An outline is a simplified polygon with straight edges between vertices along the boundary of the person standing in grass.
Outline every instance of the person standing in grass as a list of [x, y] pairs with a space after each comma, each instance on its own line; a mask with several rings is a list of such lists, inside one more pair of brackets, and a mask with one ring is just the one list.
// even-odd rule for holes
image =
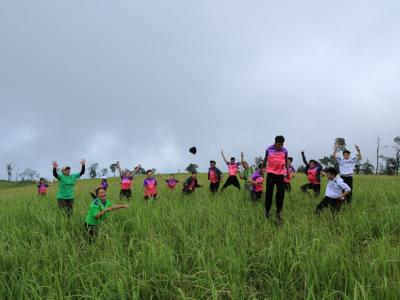
[[240, 179], [244, 180], [245, 181], [244, 186], [244, 190], [252, 192], [252, 184], [249, 180], [252, 175], [253, 175], [254, 171], [253, 167], [250, 166], [246, 160], [244, 160], [244, 153], [242, 150], [241, 155], [241, 164], [243, 169], [239, 174]]
[[120, 175], [121, 181], [120, 200], [121, 200], [125, 199], [129, 201], [132, 197], [132, 191], [131, 189], [135, 175], [138, 173], [141, 168], [140, 164], [136, 167], [135, 167], [133, 172], [127, 171], [122, 171], [119, 161], [116, 164]]
[[90, 205], [89, 210], [86, 216], [85, 221], [85, 228], [87, 236], [90, 242], [94, 242], [97, 236], [98, 232], [98, 228], [101, 223], [105, 220], [110, 212], [120, 209], [128, 208], [128, 205], [117, 205], [113, 206], [111, 201], [107, 200], [107, 195], [105, 189], [101, 187], [96, 189], [95, 193], [91, 193], [93, 200]]
[[359, 146], [355, 145], [355, 146], [357, 153], [355, 157], [351, 158], [350, 159], [351, 152], [347, 149], [343, 151], [343, 158], [337, 156], [337, 152], [340, 146], [341, 145], [335, 144], [333, 155], [333, 159], [337, 161], [338, 161], [339, 165], [340, 174], [345, 183], [350, 187], [352, 191], [347, 195], [346, 200], [347, 203], [351, 203], [352, 199], [353, 185], [353, 176], [354, 168], [357, 163], [362, 160], [362, 157], [361, 152]]
[[220, 183], [223, 177], [223, 175], [219, 168], [216, 167], [216, 162], [213, 160], [211, 160], [210, 163], [210, 167], [208, 171], [208, 179], [210, 183], [209, 189], [212, 194], [217, 194], [220, 186]]
[[158, 190], [157, 192], [158, 184], [158, 183], [156, 179], [153, 175], [153, 171], [151, 170], [147, 170], [146, 174], [147, 176], [144, 181], [144, 199], [147, 200], [151, 199], [156, 200], [158, 196]]
[[284, 179], [287, 173], [289, 172], [287, 163], [288, 153], [287, 149], [283, 147], [285, 140], [283, 136], [280, 135], [275, 137], [275, 143], [267, 148], [263, 166], [267, 167], [266, 168], [267, 176], [265, 203], [265, 214], [266, 218], [270, 218], [270, 210], [272, 206], [272, 200], [275, 186], [277, 187], [276, 198], [276, 221], [278, 225], [282, 224], [281, 212], [283, 208], [284, 199], [285, 195], [285, 184]]
[[288, 167], [288, 172], [285, 177], [286, 191], [290, 193], [291, 191], [291, 182], [292, 180], [295, 176], [296, 171], [292, 165], [293, 161], [293, 159], [292, 157], [288, 157], [287, 161]]
[[77, 181], [80, 177], [84, 175], [85, 171], [85, 164], [86, 162], [83, 158], [80, 163], [81, 165], [81, 169], [80, 173], [75, 173], [71, 174], [71, 168], [68, 166], [62, 168], [62, 173], [57, 173], [58, 164], [55, 160], [53, 163], [53, 176], [58, 180], [59, 184], [57, 196], [58, 203], [58, 207], [62, 210], [69, 216], [71, 216], [73, 212], [74, 198], [74, 188]]
[[170, 178], [166, 178], [164, 177], [160, 174], [158, 174], [159, 177], [167, 183], [167, 185], [168, 189], [172, 191], [176, 190], [176, 188], [177, 184], [184, 181], [184, 179], [180, 180], [176, 179], [176, 178], [175, 174], [172, 174]]
[[315, 160], [311, 160], [308, 162], [305, 156], [305, 151], [301, 152], [303, 160], [303, 161], [306, 166], [305, 173], [306, 174], [308, 179], [308, 183], [302, 186], [301, 187], [301, 191], [305, 193], [307, 193], [310, 188], [314, 191], [314, 195], [316, 198], [319, 197], [320, 193], [321, 179], [321, 175], [322, 167], [320, 163]]
[[227, 187], [231, 185], [235, 186], [239, 191], [240, 189], [240, 184], [237, 176], [241, 163], [236, 161], [235, 157], [231, 157], [230, 162], [229, 163], [225, 156], [223, 150], [221, 152], [223, 159], [227, 165], [228, 167], [228, 172], [229, 176], [226, 181], [221, 190], [222, 193]]
[[182, 190], [185, 195], [189, 195], [193, 194], [197, 187], [198, 188], [202, 186], [200, 185], [199, 185], [197, 177], [197, 172], [192, 172], [191, 176], [185, 180], [184, 184], [183, 185], [183, 190]]
[[252, 185], [251, 194], [251, 198], [253, 203], [257, 203], [261, 200], [263, 191], [265, 173], [265, 169], [264, 169], [261, 164], [256, 172], [254, 172], [248, 180]]
[[51, 184], [46, 181], [46, 179], [42, 178], [41, 177], [37, 183], [36, 183], [38, 190], [38, 195], [44, 198], [47, 197], [47, 193], [48, 189]]
[[332, 212], [335, 213], [339, 212], [343, 202], [350, 193], [351, 189], [338, 174], [337, 168], [329, 168], [324, 172], [329, 180], [327, 185], [324, 199], [317, 205], [316, 210], [317, 215], [325, 208], [330, 207]]

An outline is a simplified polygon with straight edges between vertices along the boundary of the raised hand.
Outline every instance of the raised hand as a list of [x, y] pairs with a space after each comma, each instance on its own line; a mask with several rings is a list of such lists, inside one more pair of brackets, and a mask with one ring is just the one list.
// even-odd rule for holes
[[355, 145], [356, 150], [359, 151], [360, 151], [360, 147], [357, 145]]
[[57, 169], [58, 167], [58, 163], [55, 161], [53, 161], [52, 164], [53, 168]]
[[82, 159], [81, 159], [80, 163], [81, 165], [85, 165], [86, 164], [86, 160], [84, 158]]

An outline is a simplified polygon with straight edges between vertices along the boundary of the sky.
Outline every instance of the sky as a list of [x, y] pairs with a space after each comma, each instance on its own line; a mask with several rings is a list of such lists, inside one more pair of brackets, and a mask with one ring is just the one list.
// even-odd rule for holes
[[[293, 1], [172, 0], [168, 1], [40, 0], [2, 0], [0, 6], [0, 124], [2, 139], [0, 149], [0, 178], [6, 178], [6, 163], [12, 162], [16, 171], [31, 168], [50, 179], [53, 159], [78, 171], [80, 158], [86, 158], [88, 164], [96, 162], [103, 168], [118, 160], [123, 167], [130, 168], [137, 164], [164, 172], [182, 171], [190, 162], [198, 164], [205, 171], [211, 158], [224, 169], [220, 152], [223, 148], [227, 157], [240, 155], [240, 150], [251, 163], [256, 156], [263, 155], [278, 133], [285, 136], [289, 155], [295, 157], [294, 166], [301, 165], [300, 151], [305, 150], [309, 159], [331, 154], [335, 138], [344, 137], [351, 149], [358, 143], [365, 157], [375, 162], [376, 138], [382, 136], [383, 153], [390, 154], [393, 138], [400, 135], [398, 114], [400, 106], [400, 1], [321, 1], [317, 0]], [[193, 145], [199, 149], [195, 157], [187, 151]]]

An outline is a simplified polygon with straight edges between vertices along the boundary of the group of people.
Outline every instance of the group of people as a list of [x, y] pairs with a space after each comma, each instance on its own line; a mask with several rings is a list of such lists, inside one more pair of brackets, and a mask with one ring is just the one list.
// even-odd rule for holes
[[[248, 192], [253, 203], [260, 202], [266, 184], [265, 201], [265, 216], [270, 219], [275, 187], [276, 217], [276, 224], [283, 224], [281, 214], [283, 207], [286, 192], [291, 192], [291, 182], [295, 175], [296, 171], [292, 165], [293, 158], [288, 156], [288, 151], [284, 146], [285, 138], [277, 135], [273, 144], [267, 148], [263, 162], [254, 168], [245, 161], [243, 152], [241, 152], [241, 161], [237, 162], [234, 156], [228, 162], [222, 149], [221, 153], [222, 157], [227, 166], [228, 176], [221, 188], [221, 184], [224, 179], [223, 173], [217, 166], [216, 161], [211, 160], [208, 171], [209, 191], [215, 195], [223, 193], [228, 187], [233, 186], [240, 191], [241, 187], [239, 179], [244, 180], [244, 189]], [[320, 213], [324, 208], [330, 207], [333, 212], [338, 212], [344, 202], [350, 203], [352, 199], [353, 179], [353, 171], [356, 163], [362, 159], [360, 148], [356, 146], [357, 155], [352, 158], [349, 150], [343, 150], [343, 157], [338, 156], [339, 145], [335, 145], [333, 157], [338, 163], [340, 169], [330, 168], [324, 170], [319, 162], [315, 160], [307, 161], [304, 150], [302, 153], [303, 162], [306, 166], [305, 171], [309, 182], [301, 187], [301, 191], [307, 194], [309, 189], [314, 192], [315, 197], [319, 197], [321, 186], [321, 177], [326, 176], [328, 180], [324, 199], [316, 206], [316, 212]], [[106, 178], [102, 178], [100, 185], [91, 195], [93, 199], [86, 217], [85, 227], [88, 234], [91, 239], [95, 238], [98, 226], [107, 216], [109, 212], [119, 209], [127, 208], [128, 205], [113, 205], [107, 198], [108, 183]], [[59, 182], [57, 195], [58, 205], [68, 215], [72, 215], [74, 199], [74, 187], [76, 182], [85, 172], [85, 160], [81, 159], [81, 171], [77, 173], [71, 173], [71, 167], [65, 166], [59, 174], [57, 162], [53, 162], [53, 175]], [[197, 172], [193, 172], [187, 179], [177, 179], [174, 174], [168, 178], [158, 175], [158, 177], [166, 183], [169, 190], [176, 190], [179, 183], [183, 182], [182, 191], [184, 195], [192, 195], [197, 188], [201, 187], [197, 178]], [[141, 165], [134, 167], [133, 171], [123, 170], [117, 161], [117, 168], [120, 174], [121, 183], [120, 199], [129, 201], [132, 197], [132, 186], [134, 178], [142, 169]], [[145, 200], [158, 199], [158, 181], [152, 170], [147, 170], [143, 183]], [[38, 191], [41, 196], [45, 195], [49, 184], [42, 178], [38, 184]]]

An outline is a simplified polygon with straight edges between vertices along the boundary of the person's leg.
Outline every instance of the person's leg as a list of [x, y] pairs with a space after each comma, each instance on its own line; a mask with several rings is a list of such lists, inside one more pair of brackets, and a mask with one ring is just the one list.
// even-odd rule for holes
[[132, 197], [132, 193], [131, 189], [127, 190], [126, 191], [126, 197], [128, 201], [130, 201]]
[[346, 184], [351, 188], [351, 192], [347, 195], [346, 200], [347, 203], [351, 203], [352, 199], [353, 185], [353, 177], [349, 177], [343, 176], [341, 177]]
[[124, 192], [121, 188], [119, 196], [120, 200], [123, 200], [124, 196]]
[[270, 211], [272, 205], [272, 201], [274, 189], [275, 181], [274, 174], [268, 173], [270, 174], [267, 174], [266, 193], [265, 198], [265, 211], [266, 217], [269, 217]]
[[286, 184], [286, 190], [289, 194], [291, 191], [291, 183], [289, 182], [287, 183]]
[[94, 225], [90, 225], [86, 223], [85, 224], [86, 237], [89, 243], [94, 243], [96, 239], [98, 233], [97, 228], [98, 227]]
[[312, 188], [310, 187], [310, 183], [308, 183], [303, 185], [300, 187], [300, 188], [303, 193], [308, 193], [308, 189]]
[[238, 176], [232, 176], [232, 183], [236, 188], [240, 190], [241, 188], [240, 183], [237, 177]]
[[144, 198], [144, 200], [147, 200], [145, 201], [149, 200], [149, 196], [145, 195]]
[[223, 186], [221, 190], [222, 191], [223, 191], [228, 187], [231, 185], [232, 185], [232, 179], [231, 177], [233, 176], [229, 176]]
[[320, 195], [320, 184], [312, 184], [312, 188], [314, 192], [314, 195], [317, 199]]
[[282, 175], [278, 175], [276, 178], [277, 191], [276, 196], [276, 201], [277, 213], [279, 217], [283, 207], [283, 206], [285, 194], [285, 187], [284, 176]]
[[328, 207], [331, 203], [331, 198], [327, 197], [324, 197], [322, 201], [316, 206], [316, 213], [319, 214], [324, 208]]
[[342, 200], [340, 199], [335, 199], [331, 198], [331, 204], [330, 202], [331, 208], [331, 210], [333, 214], [335, 214], [339, 213], [341, 208], [342, 202]]

